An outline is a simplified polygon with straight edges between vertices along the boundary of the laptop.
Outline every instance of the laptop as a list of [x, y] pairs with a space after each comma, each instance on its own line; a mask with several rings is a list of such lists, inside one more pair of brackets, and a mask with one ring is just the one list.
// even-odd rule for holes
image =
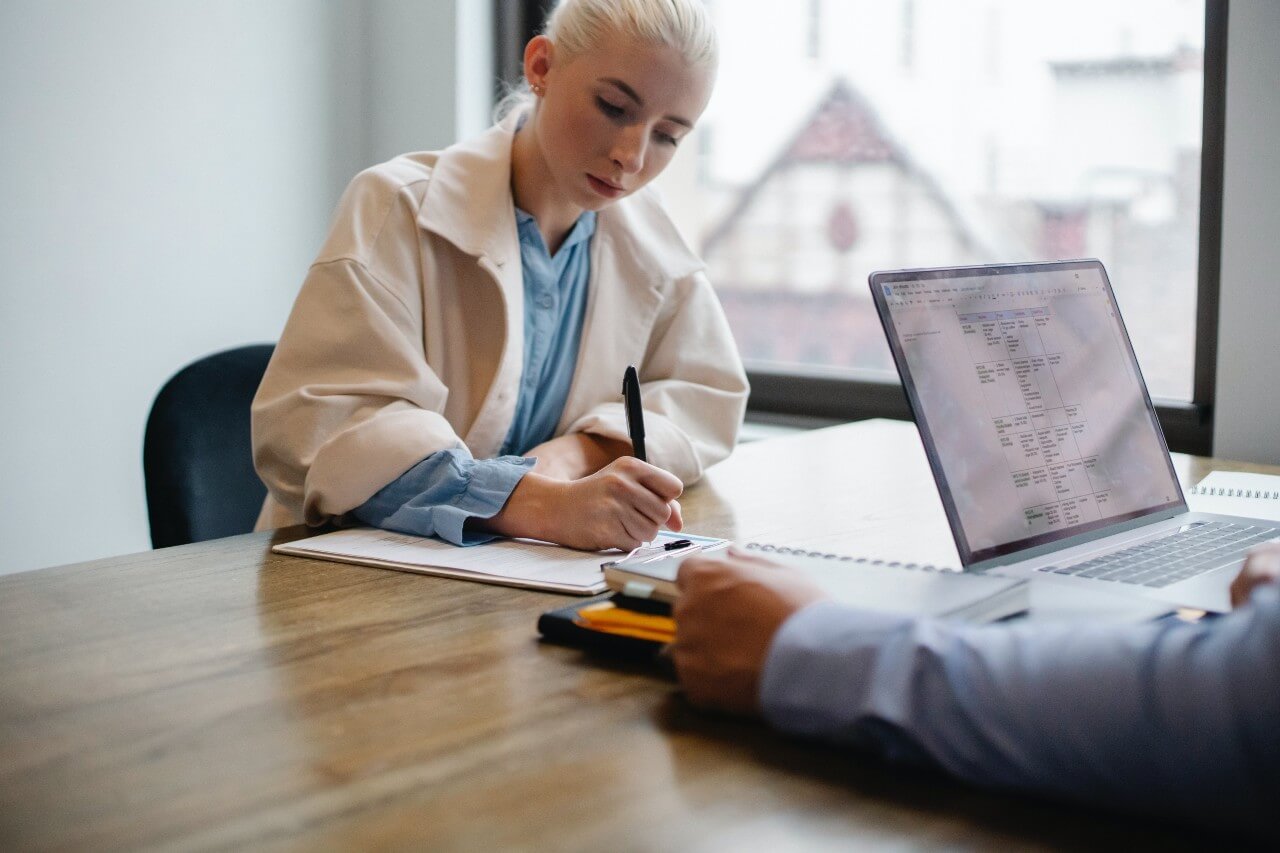
[[871, 274], [870, 286], [965, 569], [1122, 591], [1172, 605], [1219, 611], [1230, 610], [1229, 587], [1250, 547], [1280, 537], [1280, 523], [1189, 511], [1105, 269], [1097, 259], [1039, 263], [885, 271]]

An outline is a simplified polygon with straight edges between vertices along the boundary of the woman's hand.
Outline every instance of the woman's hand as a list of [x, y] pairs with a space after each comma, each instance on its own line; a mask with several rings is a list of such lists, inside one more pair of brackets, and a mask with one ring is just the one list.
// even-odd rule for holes
[[760, 678], [773, 637], [788, 617], [809, 603], [828, 596], [799, 571], [731, 548], [727, 559], [689, 558], [681, 564], [676, 582], [681, 594], [673, 609], [677, 635], [672, 650], [676, 672], [688, 698], [696, 705], [744, 714], [756, 713], [759, 709]]
[[564, 481], [580, 479], [596, 473], [615, 460], [631, 454], [631, 447], [629, 442], [593, 434], [581, 433], [572, 433], [555, 438], [536, 446], [523, 455], [537, 458], [533, 472]]
[[629, 456], [613, 461], [596, 473], [568, 482], [539, 474], [536, 469], [523, 477], [500, 512], [482, 525], [489, 530], [508, 537], [535, 538], [585, 550], [631, 549], [654, 538], [663, 526], [678, 532], [683, 525], [678, 498], [684, 488], [680, 480], [668, 472]]
[[1280, 543], [1266, 543], [1251, 550], [1239, 574], [1232, 583], [1230, 589], [1232, 607], [1237, 608], [1246, 604], [1254, 588], [1262, 584], [1274, 582], [1280, 577]]

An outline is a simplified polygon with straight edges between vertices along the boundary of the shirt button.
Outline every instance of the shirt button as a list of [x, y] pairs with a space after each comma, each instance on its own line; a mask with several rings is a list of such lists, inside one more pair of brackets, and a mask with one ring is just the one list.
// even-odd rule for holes
[[541, 307], [545, 309], [551, 308], [553, 304], [553, 300], [551, 296], [544, 294], [537, 298], [537, 304]]

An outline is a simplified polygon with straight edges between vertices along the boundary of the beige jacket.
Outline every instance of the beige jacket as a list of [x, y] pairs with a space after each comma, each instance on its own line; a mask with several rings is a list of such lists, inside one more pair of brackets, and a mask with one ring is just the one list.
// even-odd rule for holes
[[[308, 273], [252, 406], [252, 433], [256, 471], [270, 490], [257, 529], [304, 522], [315, 526], [352, 510], [433, 452], [465, 444], [477, 459], [496, 456], [514, 416], [523, 362], [523, 280], [513, 200], [509, 185], [513, 121], [509, 120], [473, 140], [439, 152], [408, 154], [367, 170], [353, 180], [339, 203], [328, 239]], [[627, 434], [620, 392], [625, 365], [636, 363], [642, 383], [649, 460], [690, 484], [731, 451], [743, 416], [749, 387], [722, 310], [696, 256], [687, 248], [651, 191], [643, 191], [600, 212], [592, 245], [586, 315], [575, 374], [556, 435], [581, 431], [625, 439]]]

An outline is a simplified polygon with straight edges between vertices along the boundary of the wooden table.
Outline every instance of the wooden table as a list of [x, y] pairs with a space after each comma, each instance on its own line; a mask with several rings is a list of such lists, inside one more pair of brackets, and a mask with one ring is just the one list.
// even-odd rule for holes
[[[561, 596], [271, 555], [269, 545], [306, 534], [292, 529], [0, 577], [0, 848], [364, 849], [387, 846], [444, 849], [853, 849], [865, 846], [982, 848], [1185, 843], [1185, 831], [1165, 833], [1139, 822], [962, 786], [932, 773], [889, 767], [858, 753], [781, 737], [757, 722], [709, 716], [686, 705], [673, 681], [648, 669], [601, 662], [536, 639], [536, 615], [567, 600]], [[912, 555], [946, 560], [950, 540], [913, 426], [898, 422], [865, 422], [744, 446], [683, 499], [690, 529], [729, 537], [862, 552], [911, 547]], [[1209, 461], [1179, 457], [1179, 474], [1192, 483], [1211, 468]]]

